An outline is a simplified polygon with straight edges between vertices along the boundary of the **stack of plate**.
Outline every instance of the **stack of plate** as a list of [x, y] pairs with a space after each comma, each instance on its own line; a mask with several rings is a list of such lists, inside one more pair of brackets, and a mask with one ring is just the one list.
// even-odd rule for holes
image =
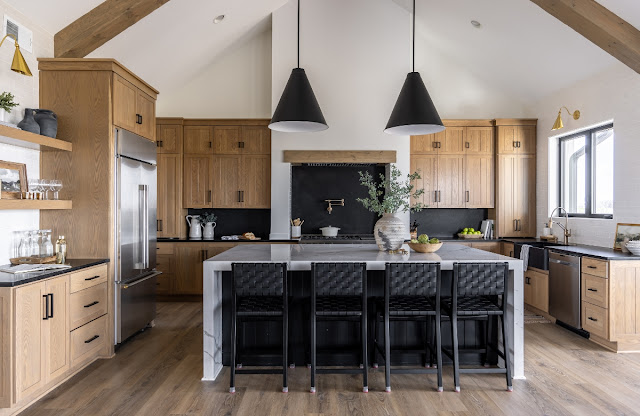
[[635, 255], [640, 255], [640, 241], [630, 241], [626, 243], [626, 246], [629, 251]]

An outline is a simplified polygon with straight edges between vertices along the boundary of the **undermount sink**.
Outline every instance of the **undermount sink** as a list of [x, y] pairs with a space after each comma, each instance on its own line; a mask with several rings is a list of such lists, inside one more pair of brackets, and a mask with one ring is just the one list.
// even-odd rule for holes
[[549, 255], [547, 247], [559, 246], [563, 246], [564, 244], [548, 242], [516, 242], [514, 245], [514, 257], [520, 258], [521, 247], [526, 244], [532, 246], [529, 250], [529, 259], [528, 266], [543, 270], [549, 270], [548, 263]]

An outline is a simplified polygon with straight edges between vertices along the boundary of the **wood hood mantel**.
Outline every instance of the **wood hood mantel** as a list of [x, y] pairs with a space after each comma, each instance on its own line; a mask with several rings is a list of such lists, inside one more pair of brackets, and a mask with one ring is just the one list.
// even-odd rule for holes
[[333, 151], [317, 150], [313, 151], [301, 150], [285, 150], [283, 153], [283, 161], [287, 163], [297, 164], [306, 163], [374, 163], [381, 164], [396, 163], [396, 151], [378, 151], [374, 150], [354, 151]]

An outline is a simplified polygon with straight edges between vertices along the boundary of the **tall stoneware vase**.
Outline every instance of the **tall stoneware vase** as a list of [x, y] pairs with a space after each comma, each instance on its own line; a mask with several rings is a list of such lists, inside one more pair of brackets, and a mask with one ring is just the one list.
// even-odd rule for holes
[[374, 236], [378, 246], [381, 251], [397, 250], [401, 248], [405, 240], [406, 228], [404, 223], [397, 217], [395, 213], [385, 213], [376, 223], [374, 229]]

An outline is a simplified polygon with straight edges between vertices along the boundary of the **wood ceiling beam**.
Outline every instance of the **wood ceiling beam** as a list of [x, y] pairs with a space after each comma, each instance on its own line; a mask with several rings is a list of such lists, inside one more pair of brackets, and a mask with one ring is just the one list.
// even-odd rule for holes
[[54, 39], [54, 54], [56, 58], [80, 58], [84, 57], [169, 1], [170, 0], [107, 0], [102, 3], [55, 34]]
[[640, 31], [630, 24], [594, 0], [530, 0], [556, 18], [638, 73], [640, 73]]

